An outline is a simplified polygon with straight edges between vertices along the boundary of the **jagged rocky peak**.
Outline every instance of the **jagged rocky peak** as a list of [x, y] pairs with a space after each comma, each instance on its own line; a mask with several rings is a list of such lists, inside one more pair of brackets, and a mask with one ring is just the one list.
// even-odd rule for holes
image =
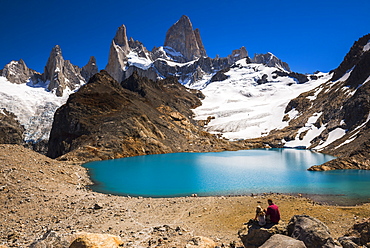
[[139, 41], [135, 40], [131, 37], [128, 42], [130, 50], [135, 52], [138, 56], [146, 59], [151, 60], [152, 58], [151, 54], [143, 44]]
[[119, 82], [121, 82], [124, 78], [124, 70], [126, 66], [127, 62], [127, 57], [130, 52], [130, 48], [128, 39], [126, 33], [126, 27], [123, 25], [118, 28], [118, 29], [114, 38], [111, 43], [109, 56], [108, 61], [108, 63], [105, 69], [113, 78]]
[[164, 45], [173, 59], [179, 62], [186, 62], [191, 61], [198, 58], [207, 56], [201, 39], [199, 29], [193, 30], [192, 24], [187, 16], [183, 15], [173, 26], [171, 26], [167, 32]]
[[60, 46], [56, 45], [52, 50], [49, 57], [42, 77], [44, 82], [49, 82], [48, 89], [53, 92], [58, 96], [62, 96], [65, 89], [68, 88], [71, 90], [74, 90], [86, 82], [81, 75], [81, 69], [78, 67], [71, 64], [69, 60], [64, 60]]
[[273, 54], [269, 52], [265, 54], [255, 54], [253, 60], [252, 58], [252, 62], [260, 64], [263, 64], [269, 67], [275, 67], [286, 71], [291, 72], [289, 65], [285, 62], [282, 61]]
[[332, 81], [346, 81], [346, 85], [355, 88], [364, 83], [366, 79], [370, 76], [370, 34], [367, 34], [354, 43], [350, 50], [346, 55], [339, 67], [333, 70], [333, 74]]
[[250, 62], [250, 60], [248, 56], [248, 52], [244, 46], [243, 46], [239, 49], [233, 50], [231, 55], [228, 55], [228, 59], [230, 64], [232, 64], [239, 60], [246, 58], [248, 58], [248, 62]]
[[86, 83], [94, 74], [98, 73], [98, 68], [96, 62], [96, 60], [94, 56], [91, 56], [87, 64], [83, 67], [82, 66], [81, 72], [81, 76], [85, 79]]
[[25, 83], [30, 80], [35, 81], [39, 78], [40, 74], [33, 70], [27, 67], [26, 63], [21, 59], [18, 61], [12, 61], [6, 65], [5, 66], [1, 72], [0, 75], [5, 77], [11, 82], [16, 84], [20, 84]]

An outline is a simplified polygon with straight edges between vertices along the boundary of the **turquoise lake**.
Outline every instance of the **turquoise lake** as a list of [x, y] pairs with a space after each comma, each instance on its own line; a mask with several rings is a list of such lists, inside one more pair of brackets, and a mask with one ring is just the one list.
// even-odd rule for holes
[[307, 171], [310, 166], [321, 164], [335, 158], [327, 155], [306, 150], [286, 149], [256, 149], [254, 150], [232, 151], [213, 153], [178, 153], [140, 156], [111, 160], [91, 162], [84, 165], [88, 169], [94, 184], [91, 188], [98, 192], [122, 195], [150, 197], [165, 197], [188, 196], [195, 194], [199, 196], [222, 195], [242, 195], [273, 192], [284, 193], [298, 193], [307, 194], [319, 200], [345, 205], [366, 202], [370, 202], [370, 171], [354, 170], [342, 170], [321, 172]]

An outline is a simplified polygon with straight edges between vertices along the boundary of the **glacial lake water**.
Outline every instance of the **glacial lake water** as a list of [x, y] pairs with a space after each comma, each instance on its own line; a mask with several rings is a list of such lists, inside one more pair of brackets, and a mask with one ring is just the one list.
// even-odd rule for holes
[[320, 172], [306, 171], [310, 166], [321, 164], [335, 158], [331, 156], [306, 150], [288, 149], [256, 149], [252, 150], [231, 151], [212, 153], [180, 153], [140, 156], [111, 160], [91, 162], [84, 165], [89, 171], [91, 178], [94, 182], [92, 189], [98, 192], [122, 195], [150, 197], [165, 197], [188, 196], [195, 194], [199, 196], [236, 195], [243, 195], [274, 192], [278, 193], [307, 194], [314, 199], [344, 205], [350, 205], [365, 202], [370, 202], [370, 171], [356, 170], [341, 170]]

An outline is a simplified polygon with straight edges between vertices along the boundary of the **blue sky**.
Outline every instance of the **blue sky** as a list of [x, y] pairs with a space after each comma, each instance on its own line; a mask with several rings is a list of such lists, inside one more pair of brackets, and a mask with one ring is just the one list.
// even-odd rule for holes
[[370, 32], [370, 0], [316, 0], [304, 1], [298, 0], [264, 1], [206, 0], [208, 1], [180, 0], [148, 1], [144, 0], [130, 1], [106, 0], [102, 1], [94, 0], [85, 1], [71, 0], [1, 0], [0, 27], [1, 32], [0, 47], [0, 68], [12, 60], [23, 59], [30, 68], [43, 72], [49, 54], [53, 46], [60, 44], [64, 58], [81, 67], [86, 64], [90, 56], [95, 56], [100, 70], [107, 65], [110, 43], [120, 25], [125, 24], [128, 36], [140, 41], [150, 50], [155, 46], [163, 45], [167, 29], [183, 15], [189, 16], [194, 28], [199, 28], [206, 51], [210, 57], [227, 56], [232, 50], [245, 46], [251, 57], [255, 53], [271, 52], [290, 65], [292, 70], [303, 73], [309, 73], [317, 70], [328, 71], [337, 67], [354, 42], [362, 36]]

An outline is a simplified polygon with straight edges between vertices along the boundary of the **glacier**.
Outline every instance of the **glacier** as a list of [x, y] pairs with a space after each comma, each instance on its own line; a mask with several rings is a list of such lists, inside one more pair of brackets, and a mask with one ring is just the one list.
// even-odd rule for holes
[[5, 109], [8, 111], [12, 112], [17, 116], [17, 120], [23, 125], [26, 130], [24, 138], [25, 142], [37, 142], [41, 140], [48, 140], [51, 129], [55, 111], [66, 102], [69, 96], [73, 92], [67, 88], [63, 93], [63, 96], [59, 97], [47, 90], [48, 83], [40, 83], [35, 85], [31, 82], [22, 84], [14, 84], [10, 82], [4, 77], [0, 76], [0, 109]]
[[[216, 134], [222, 135], [222, 137], [233, 140], [256, 138], [267, 135], [270, 131], [288, 126], [288, 122], [283, 120], [285, 109], [291, 99], [293, 99], [302, 93], [314, 89], [330, 79], [329, 73], [319, 73], [316, 80], [311, 79], [307, 82], [302, 84], [298, 83], [294, 78], [286, 76], [278, 76], [273, 73], [280, 68], [268, 67], [261, 64], [249, 64], [244, 60], [239, 60], [236, 64], [229, 72], [225, 73], [229, 78], [223, 81], [218, 81], [210, 83], [204, 80], [203, 84], [197, 83], [189, 87], [201, 89], [205, 97], [202, 105], [194, 110], [196, 120], [204, 120], [209, 117], [213, 117], [209, 124], [205, 127], [206, 131]], [[265, 75], [267, 75], [267, 83], [258, 84], [258, 80]], [[295, 113], [288, 113], [293, 117]]]

